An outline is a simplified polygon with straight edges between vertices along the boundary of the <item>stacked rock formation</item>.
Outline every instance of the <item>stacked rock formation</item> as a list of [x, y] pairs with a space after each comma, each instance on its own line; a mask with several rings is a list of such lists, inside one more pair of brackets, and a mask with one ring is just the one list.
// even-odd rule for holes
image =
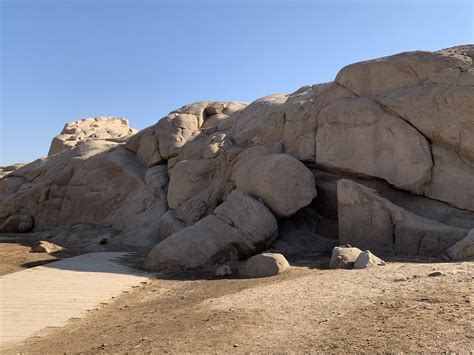
[[[466, 45], [434, 52], [415, 51], [353, 64], [341, 69], [334, 82], [303, 87], [292, 94], [269, 95], [250, 104], [231, 102], [200, 102], [184, 106], [131, 137], [128, 122], [105, 119], [70, 123], [53, 142], [49, 156], [12, 170], [0, 180], [0, 231], [46, 230], [68, 225], [85, 223], [116, 230], [117, 238], [122, 244], [155, 246], [146, 259], [145, 266], [150, 269], [188, 268], [246, 258], [267, 248], [278, 238], [278, 223], [305, 215], [318, 223], [294, 224], [310, 233], [325, 234], [323, 226], [331, 225], [331, 237], [339, 237], [339, 243], [372, 250], [380, 254], [395, 254], [439, 256], [464, 239], [474, 226], [474, 45]], [[23, 222], [29, 218], [32, 222], [28, 229]]]

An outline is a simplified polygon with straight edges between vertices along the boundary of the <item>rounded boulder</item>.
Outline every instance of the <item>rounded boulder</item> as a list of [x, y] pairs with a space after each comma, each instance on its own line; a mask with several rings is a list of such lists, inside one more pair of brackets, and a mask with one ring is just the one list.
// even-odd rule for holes
[[300, 209], [310, 204], [313, 199], [317, 195], [314, 177], [310, 170], [302, 163], [295, 158], [287, 154], [271, 154], [263, 156], [259, 156], [249, 160], [242, 165], [238, 165], [232, 175], [232, 180], [234, 180], [238, 189], [247, 193], [261, 198], [274, 214], [278, 217], [287, 217], [292, 215]]
[[238, 273], [239, 277], [244, 278], [255, 278], [268, 277], [272, 276], [277, 275], [283, 272], [289, 267], [289, 263], [283, 255], [278, 253], [264, 253], [253, 256], [244, 262], [239, 268]]

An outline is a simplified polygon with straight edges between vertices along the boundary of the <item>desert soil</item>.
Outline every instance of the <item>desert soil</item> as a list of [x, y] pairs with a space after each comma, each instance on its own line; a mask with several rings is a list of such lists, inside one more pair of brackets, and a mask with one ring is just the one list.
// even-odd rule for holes
[[30, 252], [33, 242], [20, 236], [10, 236], [8, 237], [0, 237], [0, 276], [14, 272], [20, 271], [29, 268], [42, 265], [65, 258], [81, 254], [83, 251], [77, 249], [73, 250], [69, 249], [51, 254], [45, 253], [36, 253]]
[[[80, 319], [73, 320], [64, 328], [52, 329], [17, 346], [2, 351], [6, 353], [165, 353], [324, 352], [469, 352], [474, 350], [474, 262], [453, 263], [415, 262], [389, 262], [386, 266], [363, 270], [327, 270], [314, 268], [311, 263], [296, 263], [284, 274], [266, 279], [223, 279], [207, 278], [205, 273], [170, 275], [159, 275], [154, 279], [122, 294]], [[25, 254], [24, 245], [11, 245], [1, 244], [2, 270], [16, 271], [34, 262]], [[22, 262], [21, 266], [15, 264], [15, 260]]]

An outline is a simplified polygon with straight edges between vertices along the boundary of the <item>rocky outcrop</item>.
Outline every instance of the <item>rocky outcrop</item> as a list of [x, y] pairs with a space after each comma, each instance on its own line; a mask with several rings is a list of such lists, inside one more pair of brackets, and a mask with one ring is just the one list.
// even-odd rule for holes
[[144, 267], [149, 270], [159, 270], [171, 268], [193, 268], [214, 263], [222, 263], [229, 260], [238, 260], [250, 256], [272, 244], [276, 238], [278, 226], [274, 217], [264, 205], [248, 195], [235, 189], [229, 196], [226, 201], [217, 207], [213, 215], [209, 215], [193, 225], [174, 234], [158, 244], [146, 257]]
[[249, 160], [234, 170], [232, 177], [238, 189], [261, 198], [276, 216], [281, 217], [287, 217], [292, 215], [300, 209], [310, 203], [317, 194], [313, 175], [301, 162], [289, 155], [283, 154], [272, 154], [258, 157]]
[[129, 137], [137, 132], [136, 129], [130, 128], [128, 120], [123, 118], [115, 118], [111, 116], [100, 116], [93, 118], [87, 118], [67, 123], [59, 135], [53, 138], [48, 155], [49, 156], [70, 150], [80, 143], [91, 141], [118, 142], [125, 142]]
[[387, 112], [371, 100], [358, 98], [335, 100], [323, 109], [318, 116], [318, 130], [316, 136], [316, 162], [319, 166], [344, 173], [382, 178], [396, 187], [414, 192], [420, 191], [422, 186], [431, 180], [432, 159], [429, 144], [426, 138], [410, 125]]
[[342, 179], [338, 183], [337, 187], [339, 222], [339, 238], [341, 243], [347, 243], [363, 249], [369, 249], [382, 254], [396, 254], [434, 256], [441, 255], [454, 244], [465, 237], [468, 230], [449, 226], [427, 218], [419, 216], [404, 209], [379, 196], [376, 191], [351, 181]]
[[[269, 245], [275, 240], [277, 222], [295, 229], [295, 235], [312, 241], [308, 245], [319, 245], [320, 252], [327, 252], [336, 240], [379, 253], [439, 256], [466, 236], [468, 230], [474, 228], [474, 86], [473, 45], [466, 45], [434, 52], [408, 52], [349, 65], [339, 72], [334, 82], [305, 86], [290, 94], [269, 95], [249, 104], [237, 102], [203, 101], [183, 106], [136, 134], [125, 119], [100, 117], [72, 122], [53, 140], [49, 156], [25, 165], [0, 169], [0, 226], [9, 232], [42, 231], [78, 224], [88, 224], [114, 231], [114, 240], [125, 244], [156, 246], [147, 257], [147, 268], [192, 267], [248, 257]], [[30, 216], [31, 223], [16, 223], [18, 216]], [[286, 230], [291, 245], [299, 239]]]

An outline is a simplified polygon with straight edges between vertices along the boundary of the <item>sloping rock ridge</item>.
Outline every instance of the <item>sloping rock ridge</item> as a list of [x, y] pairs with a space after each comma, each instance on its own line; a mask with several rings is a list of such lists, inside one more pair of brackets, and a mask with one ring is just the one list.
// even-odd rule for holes
[[461, 241], [474, 226], [474, 45], [465, 45], [432, 52], [420, 51], [408, 52], [349, 65], [340, 71], [333, 82], [305, 86], [291, 94], [269, 95], [249, 104], [238, 102], [203, 101], [181, 107], [138, 133], [124, 119], [105, 116], [71, 122], [53, 140], [48, 156], [27, 164], [0, 168], [0, 232], [46, 231], [72, 225], [88, 225], [113, 230], [114, 239], [125, 245], [154, 247], [144, 264], [148, 269], [188, 268], [246, 258], [269, 247], [278, 237], [278, 224], [304, 217], [305, 223], [292, 223], [311, 233], [339, 239], [339, 243], [387, 254], [439, 256]]

